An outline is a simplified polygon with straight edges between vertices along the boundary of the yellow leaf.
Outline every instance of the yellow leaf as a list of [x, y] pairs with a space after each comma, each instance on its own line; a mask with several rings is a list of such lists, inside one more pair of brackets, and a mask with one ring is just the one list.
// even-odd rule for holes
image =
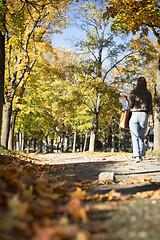
[[122, 198], [122, 194], [117, 192], [113, 189], [114, 190], [111, 190], [108, 194], [108, 200], [111, 200], [109, 201], [114, 200], [120, 200]]
[[72, 193], [71, 194], [72, 199], [73, 198], [77, 197], [81, 199], [84, 199], [86, 195], [86, 192], [81, 189], [82, 188], [77, 187], [76, 191]]

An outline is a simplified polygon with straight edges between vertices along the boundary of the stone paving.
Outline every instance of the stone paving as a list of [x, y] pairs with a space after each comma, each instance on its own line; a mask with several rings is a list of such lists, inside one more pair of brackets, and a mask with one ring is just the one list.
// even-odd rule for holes
[[[115, 189], [124, 193], [131, 194], [135, 193], [138, 191], [142, 191], [155, 190], [160, 188], [160, 157], [155, 156], [147, 155], [141, 163], [135, 163], [130, 153], [121, 154], [97, 153], [57, 153], [59, 154], [53, 153], [55, 154], [45, 154], [31, 155], [37, 160], [33, 160], [35, 163], [42, 164], [52, 165], [56, 170], [53, 174], [58, 174], [62, 177], [72, 181], [77, 180], [82, 180], [94, 182], [98, 181], [97, 182], [92, 189], [93, 192], [104, 193], [110, 191], [111, 189]], [[114, 173], [115, 177], [115, 182], [104, 183], [98, 184], [99, 176], [100, 172], [109, 172]]]

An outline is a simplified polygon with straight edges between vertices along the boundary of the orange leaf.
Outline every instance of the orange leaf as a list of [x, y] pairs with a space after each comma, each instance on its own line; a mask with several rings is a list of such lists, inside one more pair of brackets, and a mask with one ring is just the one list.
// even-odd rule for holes
[[156, 200], [160, 200], [160, 190], [155, 190], [157, 191], [154, 191], [151, 197], [151, 199]]

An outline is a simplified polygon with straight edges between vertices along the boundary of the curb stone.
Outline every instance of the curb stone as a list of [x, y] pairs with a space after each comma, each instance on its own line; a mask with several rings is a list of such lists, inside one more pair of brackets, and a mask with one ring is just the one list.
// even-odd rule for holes
[[115, 181], [115, 173], [113, 172], [101, 172], [99, 175], [99, 181], [107, 181], [105, 180]]

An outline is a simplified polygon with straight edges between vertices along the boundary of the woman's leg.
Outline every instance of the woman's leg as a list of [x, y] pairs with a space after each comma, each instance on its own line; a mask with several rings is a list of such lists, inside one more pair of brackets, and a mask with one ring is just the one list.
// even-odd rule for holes
[[148, 120], [148, 116], [146, 112], [141, 112], [141, 114], [139, 118], [140, 127], [139, 138], [140, 155], [141, 156], [145, 156], [146, 149], [145, 142], [145, 135], [147, 128]]
[[140, 153], [139, 139], [139, 135], [140, 127], [138, 120], [138, 112], [132, 112], [132, 114], [129, 125], [130, 125], [130, 129], [132, 138], [133, 154], [134, 157], [139, 157], [141, 156]]

